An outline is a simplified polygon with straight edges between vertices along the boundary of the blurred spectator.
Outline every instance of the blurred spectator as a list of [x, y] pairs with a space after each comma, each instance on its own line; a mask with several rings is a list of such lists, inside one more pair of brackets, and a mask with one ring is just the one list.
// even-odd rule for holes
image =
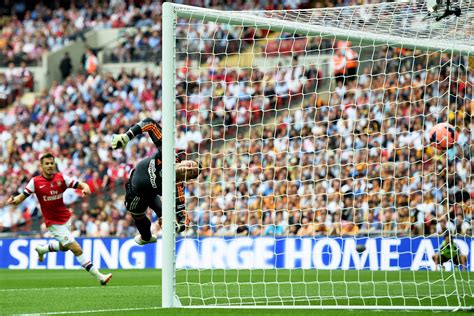
[[3, 89], [9, 92], [10, 94], [6, 102], [7, 104], [12, 102], [17, 96], [21, 96], [26, 90], [33, 91], [34, 87], [34, 78], [32, 72], [27, 68], [26, 62], [22, 61], [20, 67], [15, 67], [14, 63], [10, 62], [7, 69], [4, 74], [0, 74], [1, 80], [4, 85]]
[[[27, 66], [25, 61], [20, 62], [20, 68], [17, 70], [16, 75], [19, 81], [21, 82], [20, 89], [25, 89], [25, 88], [29, 90], [29, 91], [33, 91], [34, 87], [34, 81], [32, 73], [30, 71]], [[20, 95], [23, 91], [24, 90], [20, 90]]]
[[99, 61], [97, 57], [95, 55], [90, 48], [86, 48], [85, 50], [84, 63], [84, 69], [88, 75], [95, 75], [98, 70], [99, 65]]
[[73, 66], [72, 67], [72, 62], [68, 52], [66, 52], [60, 63], [59, 67], [62, 77], [63, 80], [67, 78], [72, 72]]
[[7, 82], [5, 75], [1, 74], [0, 75], [0, 108], [3, 108], [10, 104], [12, 100], [12, 92], [8, 83]]

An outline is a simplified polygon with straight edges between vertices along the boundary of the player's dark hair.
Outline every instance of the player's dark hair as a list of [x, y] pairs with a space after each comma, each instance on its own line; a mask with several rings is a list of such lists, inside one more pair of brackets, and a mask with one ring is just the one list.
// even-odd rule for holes
[[51, 158], [55, 159], [55, 156], [51, 153], [48, 152], [48, 153], [43, 154], [40, 158], [40, 162], [43, 163], [43, 160], [46, 159]]
[[451, 235], [449, 231], [446, 231], [444, 234], [444, 238], [449, 237], [450, 237], [451, 240]]

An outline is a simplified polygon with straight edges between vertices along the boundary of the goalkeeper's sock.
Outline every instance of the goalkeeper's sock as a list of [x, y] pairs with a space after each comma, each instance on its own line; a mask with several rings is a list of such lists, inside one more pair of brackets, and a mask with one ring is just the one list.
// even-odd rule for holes
[[138, 218], [134, 217], [135, 223], [135, 225], [140, 233], [141, 237], [143, 241], [149, 241], [152, 237], [150, 229], [151, 225], [151, 223], [148, 217], [146, 216], [141, 217], [143, 218]]
[[79, 262], [83, 268], [91, 274], [98, 279], [100, 278], [100, 273], [98, 270], [89, 259], [86, 258], [84, 254], [83, 254], [79, 256], [76, 256], [76, 258]]
[[60, 246], [58, 241], [54, 240], [53, 240], [49, 242], [49, 244], [38, 246], [37, 249], [42, 253], [52, 252], [56, 252], [60, 251]]

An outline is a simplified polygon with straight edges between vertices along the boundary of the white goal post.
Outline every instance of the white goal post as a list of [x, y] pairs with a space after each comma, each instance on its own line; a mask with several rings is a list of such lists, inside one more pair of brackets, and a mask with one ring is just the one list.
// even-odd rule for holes
[[[462, 194], [474, 192], [474, 181], [470, 174], [471, 144], [470, 122], [474, 101], [474, 1], [455, 1], [462, 13], [459, 17], [450, 16], [439, 21], [430, 18], [424, 1], [393, 2], [359, 6], [281, 11], [221, 11], [164, 2], [162, 12], [162, 106], [163, 152], [162, 307], [368, 309], [472, 310], [474, 306], [474, 243], [473, 239], [474, 205]], [[177, 150], [184, 150], [189, 158], [200, 160], [204, 171], [186, 195], [187, 210], [192, 219], [189, 229], [178, 237], [175, 231], [175, 156]], [[459, 144], [446, 152], [436, 151], [430, 146], [429, 129], [438, 122], [449, 122], [460, 132]], [[454, 267], [454, 260], [437, 266], [433, 259], [445, 233], [453, 237], [467, 263]]]

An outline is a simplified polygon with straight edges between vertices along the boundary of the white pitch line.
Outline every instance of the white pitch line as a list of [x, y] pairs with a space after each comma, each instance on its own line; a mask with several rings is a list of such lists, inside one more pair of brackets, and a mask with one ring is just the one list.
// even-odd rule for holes
[[52, 312], [36, 313], [26, 314], [14, 314], [12, 315], [21, 316], [29, 316], [50, 315], [55, 315], [76, 314], [86, 314], [91, 313], [112, 312], [130, 311], [151, 310], [162, 309], [162, 307], [144, 307], [142, 308], [132, 308], [114, 309], [110, 309], [88, 310], [74, 311]]
[[[101, 286], [89, 286], [87, 287], [57, 287], [35, 288], [28, 288], [6, 289], [0, 289], [0, 292], [10, 292], [29, 291], [33, 291], [54, 290], [64, 290], [85, 289], [94, 289], [105, 288]], [[161, 285], [128, 285], [124, 286], [106, 286], [106, 288], [132, 288], [137, 287], [144, 288], [142, 287], [148, 288], [161, 287]]]
[[[51, 312], [24, 314], [12, 314], [15, 316], [29, 316], [52, 315], [80, 314], [99, 313], [112, 312], [154, 310], [162, 309], [162, 307], [144, 307], [142, 308], [133, 308], [111, 309], [88, 310], [74, 311]], [[303, 309], [307, 310], [308, 306], [297, 305], [279, 306], [249, 306], [245, 305], [243, 306], [186, 306], [186, 308], [201, 308], [212, 309], [216, 308], [221, 309], [267, 309], [272, 310], [284, 308], [299, 309]], [[454, 307], [444, 306], [431, 307], [427, 306], [409, 306], [407, 312], [411, 312], [417, 310], [431, 310], [431, 312], [436, 313], [440, 312], [443, 310], [456, 311], [458, 308]], [[381, 311], [386, 309], [391, 310], [395, 309], [399, 310], [401, 307], [392, 306], [377, 306], [372, 310]], [[322, 306], [312, 306], [313, 309], [323, 309], [340, 310], [341, 306]], [[347, 310], [366, 310], [368, 306], [350, 306]], [[459, 308], [460, 310], [469, 310], [471, 309]]]

